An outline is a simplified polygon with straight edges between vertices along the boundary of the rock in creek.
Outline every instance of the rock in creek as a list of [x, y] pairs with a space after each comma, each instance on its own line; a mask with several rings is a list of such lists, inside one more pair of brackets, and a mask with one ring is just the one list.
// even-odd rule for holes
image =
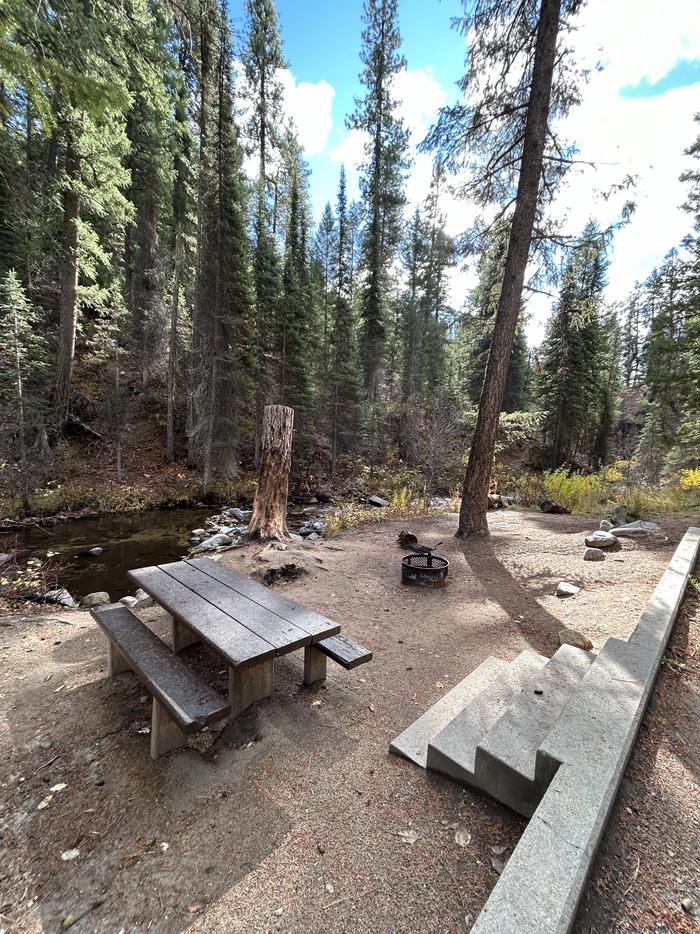
[[106, 592], [93, 592], [82, 597], [80, 601], [80, 606], [83, 608], [90, 608], [110, 604], [111, 600], [110, 595]]
[[580, 587], [565, 581], [561, 581], [557, 586], [555, 593], [556, 596], [564, 598], [574, 596], [580, 592]]
[[389, 501], [377, 495], [373, 495], [368, 498], [368, 503], [373, 506], [380, 508], [385, 508], [390, 505]]
[[211, 551], [221, 547], [229, 546], [233, 544], [233, 540], [229, 535], [218, 533], [204, 540], [195, 548], [192, 550], [196, 553], [204, 551]]
[[43, 602], [51, 603], [70, 608], [77, 608], [78, 604], [69, 592], [64, 588], [60, 588], [45, 593], [42, 598]]
[[100, 556], [103, 552], [103, 548], [99, 547], [100, 546], [96, 546], [91, 548], [87, 552], [87, 554], [94, 557]]
[[583, 560], [588, 561], [605, 561], [605, 555], [604, 551], [599, 548], [595, 547], [587, 547], [584, 553]]
[[587, 547], [602, 549], [619, 547], [619, 541], [611, 532], [598, 530], [585, 536], [585, 543]]
[[561, 645], [570, 645], [587, 651], [593, 649], [593, 644], [588, 637], [579, 631], [565, 628], [559, 632], [559, 640]]
[[225, 514], [231, 518], [237, 521], [243, 521], [246, 517], [250, 515], [250, 511], [247, 511], [247, 516], [244, 511], [237, 507], [233, 507], [225, 510]]

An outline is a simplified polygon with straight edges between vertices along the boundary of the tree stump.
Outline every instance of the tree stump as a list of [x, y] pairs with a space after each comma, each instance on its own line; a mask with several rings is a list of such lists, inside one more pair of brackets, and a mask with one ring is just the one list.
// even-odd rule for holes
[[275, 540], [282, 541], [289, 538], [286, 517], [287, 510], [288, 480], [291, 464], [294, 412], [292, 408], [280, 405], [269, 405], [264, 408], [261, 442], [261, 458], [252, 515], [247, 531], [248, 536], [262, 541]]

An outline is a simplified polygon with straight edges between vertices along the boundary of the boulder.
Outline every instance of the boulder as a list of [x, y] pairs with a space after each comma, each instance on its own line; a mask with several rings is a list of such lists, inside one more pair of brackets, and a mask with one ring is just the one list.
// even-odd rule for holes
[[612, 548], [619, 547], [618, 539], [611, 532], [598, 530], [585, 536], [585, 545], [592, 548]]
[[197, 547], [192, 550], [196, 553], [206, 551], [211, 551], [221, 547], [226, 547], [233, 544], [233, 539], [227, 534], [218, 533], [202, 541]]
[[42, 598], [43, 602], [55, 604], [70, 608], [77, 608], [78, 604], [69, 592], [64, 588], [58, 588], [45, 593]]
[[556, 596], [562, 598], [572, 597], [579, 593], [581, 588], [575, 585], [565, 581], [561, 581], [557, 586], [555, 593]]
[[601, 531], [605, 531], [607, 532], [611, 531], [613, 527], [613, 523], [606, 519], [601, 521], [599, 528]]
[[559, 632], [559, 640], [561, 645], [570, 645], [580, 649], [588, 651], [593, 648], [593, 644], [588, 637], [579, 631], [565, 628]]
[[86, 553], [91, 556], [96, 557], [103, 553], [103, 548], [98, 546], [90, 548]]
[[614, 526], [618, 527], [627, 523], [628, 516], [626, 507], [623, 504], [617, 503], [611, 507], [610, 516], [609, 518]]
[[378, 508], [385, 508], [390, 505], [389, 501], [377, 495], [373, 495], [368, 498], [369, 504]]
[[611, 533], [619, 538], [641, 539], [646, 537], [651, 532], [661, 530], [658, 523], [640, 520], [620, 526], [611, 528]]
[[82, 597], [80, 601], [80, 606], [83, 608], [89, 608], [111, 604], [110, 595], [106, 592], [92, 592]]
[[605, 552], [599, 548], [595, 547], [586, 547], [583, 557], [583, 560], [590, 561], [601, 561], [605, 560]]
[[119, 600], [119, 603], [129, 608], [133, 607], [139, 602], [136, 597], [132, 596], [125, 596]]

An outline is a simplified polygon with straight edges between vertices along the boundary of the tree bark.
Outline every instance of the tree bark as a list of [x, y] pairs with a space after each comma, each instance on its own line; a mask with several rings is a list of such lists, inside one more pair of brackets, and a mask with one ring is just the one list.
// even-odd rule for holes
[[286, 518], [289, 475], [291, 464], [294, 412], [292, 408], [280, 405], [267, 405], [264, 410], [262, 431], [261, 460], [258, 476], [258, 481], [251, 519], [247, 531], [249, 537], [264, 541], [272, 539], [282, 541], [289, 538]]
[[63, 252], [60, 285], [58, 346], [57, 350], [55, 412], [57, 425], [60, 430], [67, 421], [75, 348], [77, 316], [76, 311], [76, 300], [79, 269], [79, 226], [80, 204], [79, 184], [81, 169], [81, 159], [73, 129], [69, 129], [66, 152], [66, 164], [67, 184], [63, 196]]
[[496, 315], [492, 341], [480, 402], [478, 416], [464, 481], [457, 538], [488, 534], [487, 510], [489, 486], [499, 420], [518, 319], [522, 292], [537, 208], [549, 112], [562, 0], [541, 0], [532, 76], [532, 85], [527, 114], [516, 201], [512, 221], [502, 287]]

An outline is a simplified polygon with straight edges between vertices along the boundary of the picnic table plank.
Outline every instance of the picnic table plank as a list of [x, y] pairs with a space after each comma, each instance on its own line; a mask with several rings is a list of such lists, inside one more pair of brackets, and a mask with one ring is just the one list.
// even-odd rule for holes
[[307, 632], [285, 619], [227, 586], [198, 568], [180, 561], [159, 565], [161, 569], [226, 614], [279, 649], [289, 652], [309, 644], [313, 639]]
[[257, 663], [275, 656], [277, 652], [276, 647], [236, 621], [156, 566], [129, 571], [128, 576], [173, 616], [187, 625], [224, 657], [229, 664], [236, 667]]
[[340, 633], [340, 625], [313, 611], [246, 577], [207, 558], [186, 559], [185, 563], [195, 567], [239, 593], [276, 614], [309, 634], [313, 643], [320, 640]]

